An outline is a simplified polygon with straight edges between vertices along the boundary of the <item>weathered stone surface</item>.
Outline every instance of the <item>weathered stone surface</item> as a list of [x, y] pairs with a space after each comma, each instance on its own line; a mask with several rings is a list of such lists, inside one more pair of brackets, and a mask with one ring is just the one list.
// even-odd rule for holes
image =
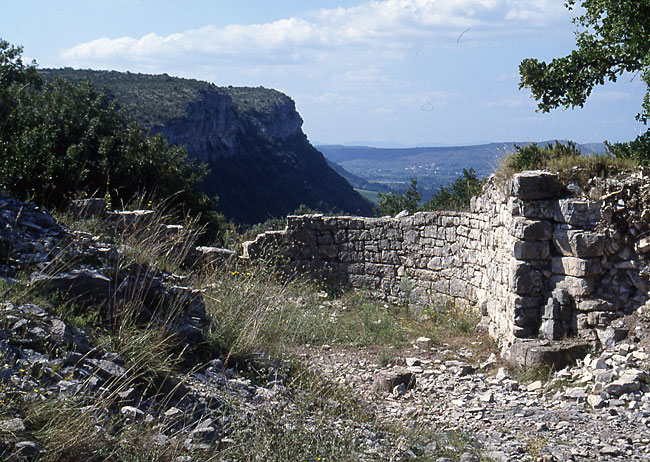
[[511, 189], [512, 195], [523, 200], [536, 200], [549, 199], [557, 197], [561, 194], [563, 187], [562, 183], [558, 180], [557, 176], [551, 173], [543, 171], [526, 171], [514, 175], [511, 185]]
[[558, 370], [573, 362], [577, 359], [585, 356], [590, 347], [589, 343], [577, 341], [555, 342], [557, 343], [542, 342], [535, 340], [516, 340], [509, 349], [506, 359], [513, 364], [524, 367], [529, 367], [536, 364], [545, 364], [552, 365]]
[[578, 200], [571, 198], [569, 199], [559, 199], [557, 205], [554, 216], [556, 222], [580, 226], [593, 226], [598, 223], [601, 217], [600, 208], [600, 203], [593, 201]]
[[515, 242], [513, 255], [516, 260], [540, 260], [548, 258], [550, 254], [549, 242], [535, 241], [519, 241]]
[[552, 257], [552, 270], [554, 274], [558, 274], [579, 277], [592, 276], [601, 272], [600, 259], [588, 259], [573, 257]]
[[86, 297], [92, 299], [102, 299], [107, 300], [111, 294], [111, 280], [103, 274], [95, 270], [81, 268], [83, 269], [74, 269], [71, 271], [52, 275], [43, 273], [32, 275], [31, 284], [47, 291], [58, 291], [65, 295], [72, 297], [79, 297], [81, 302], [83, 302], [82, 297]]
[[597, 284], [597, 279], [595, 276], [580, 278], [569, 276], [553, 275], [550, 280], [550, 285], [555, 289], [561, 289], [566, 291], [571, 297], [584, 297], [594, 292]]
[[540, 335], [544, 338], [552, 340], [560, 340], [563, 336], [565, 332], [561, 322], [555, 319], [547, 319], [542, 322], [540, 329]]
[[375, 377], [373, 384], [373, 389], [376, 391], [383, 391], [392, 392], [394, 388], [400, 385], [404, 385], [408, 389], [415, 387], [416, 381], [416, 376], [406, 368], [397, 368], [397, 367], [390, 370], [379, 372]]
[[604, 236], [596, 232], [572, 229], [565, 229], [560, 227], [556, 227], [553, 237], [553, 242], [556, 248], [562, 255], [585, 258], [596, 257], [602, 257], [604, 250]]
[[603, 255], [604, 249], [604, 236], [598, 233], [589, 231], [570, 229], [565, 229], [561, 227], [556, 227], [553, 236], [553, 241], [557, 250], [564, 256], [571, 256], [584, 258], [599, 257]]
[[553, 230], [553, 226], [549, 221], [543, 220], [533, 220], [520, 217], [516, 218], [512, 230], [512, 235], [518, 239], [529, 240], [537, 240], [544, 241], [552, 239]]

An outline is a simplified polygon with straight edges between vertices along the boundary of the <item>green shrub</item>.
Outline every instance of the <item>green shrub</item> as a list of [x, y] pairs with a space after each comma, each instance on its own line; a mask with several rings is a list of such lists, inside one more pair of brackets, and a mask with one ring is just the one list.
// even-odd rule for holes
[[379, 204], [377, 210], [377, 215], [389, 215], [393, 216], [406, 209], [410, 213], [418, 212], [422, 195], [417, 186], [417, 178], [411, 178], [411, 182], [410, 186], [405, 193], [398, 193], [394, 191], [387, 193], [378, 193], [379, 199]]
[[201, 221], [213, 235], [217, 235], [225, 222], [215, 211], [216, 200], [209, 198], [197, 189], [208, 172], [204, 164], [188, 159], [183, 148], [168, 145], [162, 135], [149, 136], [134, 122], [130, 122], [108, 95], [98, 93], [90, 82], [72, 83], [61, 79], [45, 82], [35, 71], [35, 64], [25, 66], [20, 58], [21, 50], [0, 39], [0, 108], [2, 119], [0, 126], [0, 189], [20, 199], [28, 199], [50, 207], [61, 207], [70, 199], [89, 196], [109, 198], [114, 206], [122, 206], [142, 194], [156, 202], [164, 201], [179, 214], [201, 216]]
[[608, 149], [616, 158], [625, 159], [632, 159], [640, 165], [646, 166], [650, 165], [650, 129], [643, 134], [639, 135], [636, 139], [630, 142], [622, 143], [606, 143]]
[[515, 171], [533, 170], [547, 167], [550, 162], [569, 157], [580, 157], [581, 153], [574, 142], [563, 143], [556, 141], [554, 145], [549, 144], [545, 147], [541, 147], [536, 143], [525, 146], [516, 146], [516, 151], [508, 159], [508, 166]]
[[461, 210], [469, 208], [471, 198], [480, 194], [484, 183], [484, 180], [478, 178], [474, 169], [469, 170], [463, 169], [463, 174], [457, 178], [451, 186], [446, 188], [442, 185], [439, 193], [432, 197], [427, 203], [422, 206], [421, 210], [427, 211], [436, 210]]

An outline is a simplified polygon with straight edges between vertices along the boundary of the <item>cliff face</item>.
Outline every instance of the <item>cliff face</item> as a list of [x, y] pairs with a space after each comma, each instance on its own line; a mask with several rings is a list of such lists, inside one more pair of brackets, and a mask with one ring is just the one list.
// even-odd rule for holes
[[355, 191], [345, 179], [329, 167], [323, 155], [311, 145], [302, 131], [302, 120], [292, 99], [277, 91], [260, 87], [256, 88], [231, 87], [221, 88], [209, 83], [161, 75], [157, 76], [115, 72], [63, 69], [42, 71], [46, 78], [58, 76], [75, 81], [89, 79], [100, 89], [113, 95], [127, 114], [151, 132], [163, 134], [170, 144], [184, 146], [190, 156], [208, 163], [209, 173], [203, 185], [205, 192], [219, 197], [219, 210], [229, 218], [241, 223], [255, 223], [290, 214], [302, 205], [326, 212], [341, 212], [360, 215], [372, 215], [372, 205]]
[[222, 89], [213, 86], [203, 89], [198, 98], [187, 102], [184, 117], [175, 118], [155, 125], [144, 124], [153, 133], [162, 133], [170, 144], [183, 145], [191, 155], [207, 162], [214, 162], [221, 158], [236, 155], [245, 155], [242, 149], [242, 137], [259, 135], [282, 142], [296, 135], [302, 135], [301, 127], [303, 122], [295, 107], [295, 103], [287, 96], [273, 90], [262, 89], [232, 88]]
[[215, 87], [204, 90], [198, 99], [187, 103], [186, 117], [172, 119], [168, 123], [146, 127], [154, 133], [162, 133], [170, 144], [184, 146], [191, 155], [207, 162], [212, 162], [223, 156], [235, 155], [237, 146], [237, 137], [242, 130], [243, 126], [236, 114], [231, 98], [224, 92]]

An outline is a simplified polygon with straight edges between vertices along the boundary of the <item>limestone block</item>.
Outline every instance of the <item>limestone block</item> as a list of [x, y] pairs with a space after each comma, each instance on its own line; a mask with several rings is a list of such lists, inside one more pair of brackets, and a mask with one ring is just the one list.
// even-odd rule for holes
[[512, 206], [517, 208], [511, 212], [513, 215], [517, 215], [530, 218], [553, 220], [556, 206], [556, 201], [552, 200], [541, 200], [539, 201], [518, 201]]
[[319, 257], [326, 260], [333, 260], [337, 258], [338, 254], [338, 246], [334, 245], [321, 245], [323, 246], [319, 246]]
[[526, 328], [533, 328], [537, 329], [541, 323], [539, 307], [535, 306], [536, 307], [522, 308], [515, 310], [514, 323], [516, 326]]
[[569, 275], [567, 276], [582, 277], [599, 274], [601, 271], [600, 259], [597, 258], [593, 259], [586, 259], [574, 257], [554, 257], [552, 260], [552, 271], [554, 274]]
[[549, 199], [557, 197], [562, 193], [563, 186], [555, 174], [543, 171], [526, 171], [514, 175], [511, 184], [511, 189], [512, 195], [524, 200], [536, 200]]
[[570, 305], [563, 305], [553, 298], [549, 298], [544, 308], [542, 316], [543, 320], [549, 320], [551, 319], [567, 323], [571, 320], [572, 310]]
[[549, 243], [544, 241], [519, 241], [514, 243], [514, 257], [518, 260], [526, 260], [545, 259], [549, 257], [550, 253]]
[[556, 320], [544, 320], [541, 325], [539, 333], [544, 338], [552, 340], [560, 340], [565, 332], [561, 322]]
[[558, 289], [564, 289], [573, 297], [582, 297], [592, 294], [597, 284], [597, 278], [593, 276], [580, 278], [569, 276], [555, 275], [550, 278], [551, 287]]
[[594, 226], [600, 221], [601, 215], [599, 202], [573, 199], [559, 199], [555, 209], [554, 218], [557, 222], [580, 226]]
[[560, 305], [571, 305], [573, 299], [567, 291], [563, 289], [556, 289], [552, 291], [552, 295], [553, 299], [557, 300]]
[[543, 289], [543, 283], [541, 275], [538, 271], [532, 268], [531, 265], [521, 261], [517, 261], [510, 265], [509, 274], [509, 286], [513, 291], [514, 293], [524, 295], [538, 293]]
[[576, 303], [576, 309], [581, 312], [592, 312], [596, 311], [603, 312], [616, 312], [616, 306], [608, 301], [598, 298], [591, 298], [584, 300], [578, 300]]
[[551, 239], [553, 235], [553, 226], [549, 221], [543, 220], [533, 220], [522, 217], [516, 217], [512, 222], [511, 235], [518, 239], [547, 241]]
[[591, 326], [607, 327], [615, 317], [615, 315], [611, 313], [608, 313], [595, 311], [587, 313], [587, 324]]
[[405, 232], [404, 237], [404, 241], [411, 244], [417, 244], [420, 236], [418, 231], [416, 230], [410, 230]]
[[593, 257], [601, 257], [604, 252], [604, 235], [596, 232], [576, 229], [566, 229], [562, 227], [556, 227], [553, 236], [553, 240], [555, 247], [562, 255], [586, 258]]

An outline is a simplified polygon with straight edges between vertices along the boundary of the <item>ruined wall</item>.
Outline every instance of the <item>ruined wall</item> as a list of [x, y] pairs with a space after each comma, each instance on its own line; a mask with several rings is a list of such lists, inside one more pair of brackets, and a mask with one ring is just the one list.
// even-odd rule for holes
[[[649, 271], [639, 248], [650, 253], [650, 240], [643, 236], [649, 231], [650, 212], [643, 220], [625, 204], [607, 205], [612, 201], [619, 201], [621, 183], [602, 184], [589, 193], [598, 196], [596, 201], [583, 191], [562, 184], [554, 175], [543, 172], [523, 172], [503, 185], [491, 178], [480, 197], [472, 199], [471, 212], [428, 212], [394, 218], [330, 217], [319, 215], [290, 216], [286, 231], [266, 233], [244, 245], [245, 256], [253, 257], [267, 249], [282, 246], [289, 268], [316, 273], [338, 284], [374, 290], [389, 298], [424, 303], [441, 296], [452, 298], [459, 304], [472, 304], [485, 315], [491, 334], [507, 346], [517, 338], [537, 338], [559, 339], [567, 335], [579, 335], [592, 340], [617, 317], [633, 310], [647, 301]], [[622, 191], [631, 190], [629, 183]]]

